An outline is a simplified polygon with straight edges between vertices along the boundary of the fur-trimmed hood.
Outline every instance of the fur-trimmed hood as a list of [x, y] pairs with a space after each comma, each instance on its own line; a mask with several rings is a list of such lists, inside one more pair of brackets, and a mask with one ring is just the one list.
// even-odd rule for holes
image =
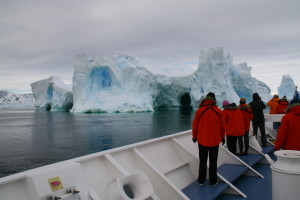
[[288, 102], [288, 100], [286, 99], [281, 99], [277, 102], [279, 103], [284, 102]]
[[247, 104], [242, 104], [238, 106], [239, 109], [244, 110], [251, 109], [251, 106]]
[[211, 106], [216, 105], [216, 102], [213, 98], [209, 97], [204, 97], [206, 98], [202, 99], [199, 105], [199, 107], [201, 107], [211, 105]]
[[296, 104], [289, 105], [284, 111], [285, 113], [289, 113], [297, 115], [300, 115], [300, 103], [294, 103]]
[[238, 109], [238, 105], [237, 107], [236, 104], [232, 103], [232, 104], [227, 105], [223, 107], [225, 111], [226, 110], [233, 110]]

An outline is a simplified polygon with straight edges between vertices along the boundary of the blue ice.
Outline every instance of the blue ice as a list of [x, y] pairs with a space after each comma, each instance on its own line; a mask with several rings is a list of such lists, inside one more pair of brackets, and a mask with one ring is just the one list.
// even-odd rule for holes
[[95, 68], [91, 71], [90, 76], [90, 84], [92, 91], [96, 90], [96, 91], [107, 88], [111, 87], [112, 82], [112, 78], [108, 69], [109, 68], [103, 67], [99, 68]]

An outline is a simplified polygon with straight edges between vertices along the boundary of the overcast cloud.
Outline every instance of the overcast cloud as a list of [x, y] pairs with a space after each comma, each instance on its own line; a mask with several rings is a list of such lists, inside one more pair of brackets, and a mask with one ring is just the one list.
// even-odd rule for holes
[[247, 62], [252, 68], [252, 75], [270, 86], [273, 93], [277, 93], [277, 89], [284, 74], [290, 74], [296, 85], [300, 85], [300, 0], [294, 0], [152, 0], [43, 0], [0, 0], [0, 89], [6, 89], [16, 91], [31, 91], [30, 83], [56, 75], [60, 76], [66, 83], [71, 83], [73, 72], [73, 56], [84, 53], [93, 56], [101, 55], [126, 54], [138, 57], [150, 71], [171, 76], [179, 76], [191, 74], [198, 67], [198, 54], [200, 50], [215, 47], [223, 47], [224, 51], [233, 55], [234, 63]]

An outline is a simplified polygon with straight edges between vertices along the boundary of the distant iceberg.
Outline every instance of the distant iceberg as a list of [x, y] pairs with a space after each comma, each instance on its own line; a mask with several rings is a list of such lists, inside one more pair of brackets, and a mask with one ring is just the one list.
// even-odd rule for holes
[[280, 86], [278, 88], [278, 94], [281, 99], [284, 96], [286, 96], [288, 100], [289, 99], [291, 100], [293, 97], [295, 90], [296, 85], [295, 85], [293, 80], [290, 75], [286, 74], [287, 75], [283, 75]]
[[57, 78], [51, 78], [31, 84], [36, 100], [37, 107], [47, 109], [54, 109], [59, 110], [72, 107], [72, 112], [143, 112], [167, 109], [177, 109], [183, 106], [197, 108], [201, 100], [209, 92], [214, 92], [219, 103], [226, 99], [232, 102], [238, 103], [241, 97], [246, 98], [249, 103], [252, 99], [252, 93], [257, 92], [265, 101], [271, 98], [271, 90], [266, 84], [256, 79], [251, 76], [251, 67], [247, 66], [247, 63], [237, 64], [233, 64], [231, 54], [224, 55], [223, 48], [213, 48], [200, 51], [198, 68], [193, 74], [182, 77], [169, 77], [162, 75], [156, 75], [147, 70], [139, 60], [133, 56], [123, 55], [118, 55], [106, 57], [100, 56], [90, 57], [86, 55], [80, 55], [75, 57], [74, 71], [73, 76], [72, 92], [64, 88], [64, 84]]
[[64, 84], [60, 78], [55, 76], [50, 77], [50, 78], [38, 81], [31, 84], [32, 91], [35, 99], [35, 107], [38, 109], [42, 110], [63, 111], [69, 111], [73, 106], [73, 95], [71, 91], [71, 86]]
[[28, 93], [18, 94], [5, 90], [0, 90], [0, 107], [33, 107], [35, 100], [32, 93]]

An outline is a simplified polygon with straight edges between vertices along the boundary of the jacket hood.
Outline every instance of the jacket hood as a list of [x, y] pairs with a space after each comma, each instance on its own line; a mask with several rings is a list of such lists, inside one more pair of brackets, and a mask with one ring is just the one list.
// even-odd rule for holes
[[288, 100], [286, 99], [280, 99], [279, 102], [288, 102]]
[[224, 105], [224, 110], [234, 110], [238, 108], [236, 105], [236, 104], [233, 103], [225, 106]]
[[278, 102], [279, 104], [286, 105], [290, 103], [285, 99], [280, 99]]
[[289, 113], [297, 115], [300, 115], [300, 103], [296, 103], [294, 104], [293, 104], [287, 107], [284, 111], [285, 113]]
[[246, 104], [242, 104], [237, 107], [242, 110], [250, 109], [252, 107], [250, 105]]
[[272, 100], [276, 102], [277, 102], [281, 100], [277, 97], [273, 98]]
[[210, 97], [206, 97], [202, 100], [201, 101], [199, 107], [201, 107], [211, 105], [216, 105], [216, 101], [212, 98]]

